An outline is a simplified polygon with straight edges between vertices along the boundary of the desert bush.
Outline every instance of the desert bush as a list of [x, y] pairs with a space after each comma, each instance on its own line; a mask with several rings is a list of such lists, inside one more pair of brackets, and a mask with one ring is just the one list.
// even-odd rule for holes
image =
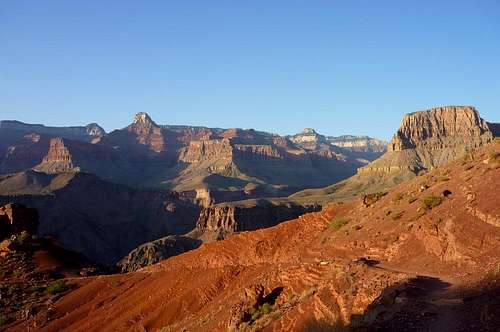
[[337, 230], [349, 223], [349, 220], [345, 218], [336, 218], [332, 220], [331, 220], [330, 224], [330, 228]]
[[361, 225], [357, 225], [352, 228], [357, 231], [362, 229], [362, 226]]
[[404, 196], [404, 194], [402, 193], [397, 193], [394, 198], [394, 202], [399, 202]]
[[0, 327], [4, 326], [5, 325], [6, 325], [12, 321], [11, 317], [8, 316], [3, 314], [0, 314]]
[[417, 200], [417, 198], [415, 197], [411, 197], [408, 199], [408, 203], [411, 204]]
[[264, 315], [269, 314], [272, 310], [272, 305], [266, 302], [259, 306], [258, 307], [257, 309], [253, 309], [251, 313], [251, 321], [254, 321], [258, 319]]
[[405, 211], [401, 211], [399, 212], [398, 212], [392, 216], [393, 221], [394, 220], [398, 220], [403, 216], [404, 212]]
[[24, 231], [22, 231], [16, 238], [17, 243], [20, 245], [22, 245], [28, 241], [31, 237], [31, 236], [28, 232]]
[[64, 292], [70, 288], [66, 284], [64, 280], [58, 280], [49, 284], [46, 289], [46, 292], [52, 295], [58, 294]]
[[488, 164], [495, 167], [500, 165], [500, 152], [495, 152], [491, 154], [489, 159], [488, 160]]
[[421, 201], [422, 205], [424, 208], [429, 210], [437, 206], [438, 206], [442, 203], [443, 199], [442, 197], [432, 195], [430, 196], [424, 197]]

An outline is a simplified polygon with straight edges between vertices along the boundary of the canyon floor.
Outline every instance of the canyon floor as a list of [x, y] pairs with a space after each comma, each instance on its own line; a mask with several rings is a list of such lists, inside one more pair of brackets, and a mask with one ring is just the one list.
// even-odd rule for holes
[[202, 245], [197, 249], [128, 274], [67, 279], [77, 287], [56, 302], [49, 312], [44, 311], [8, 327], [7, 331], [24, 331], [32, 329], [47, 331], [330, 331], [343, 330], [376, 331], [493, 331], [499, 326], [500, 228], [500, 210], [496, 193], [500, 184], [500, 144], [495, 141], [453, 162], [419, 176], [390, 190], [329, 205], [320, 212], [310, 213], [271, 228], [238, 234], [226, 240]]

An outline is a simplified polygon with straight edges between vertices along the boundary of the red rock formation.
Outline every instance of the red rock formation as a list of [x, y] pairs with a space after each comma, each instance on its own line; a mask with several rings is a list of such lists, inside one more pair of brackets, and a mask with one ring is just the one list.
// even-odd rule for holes
[[432, 149], [442, 149], [448, 147], [454, 147], [463, 144], [471, 148], [475, 148], [492, 140], [492, 135], [487, 123], [481, 118], [475, 108], [471, 106], [449, 106], [435, 108], [420, 112], [411, 113], [404, 116], [400, 127], [388, 147], [388, 151], [401, 151], [407, 149], [423, 148]]
[[190, 142], [189, 147], [181, 149], [179, 156], [179, 160], [183, 162], [192, 163], [199, 162], [203, 160], [231, 160], [233, 156], [233, 148], [231, 144], [229, 139], [225, 138], [226, 139], [222, 139], [195, 141]]
[[36, 170], [45, 172], [46, 173], [51, 173], [72, 172], [80, 170], [73, 162], [72, 156], [69, 150], [65, 145], [64, 139], [60, 138], [54, 138], [50, 140], [48, 153], [47, 154], [39, 165], [35, 166]]
[[137, 136], [137, 140], [139, 144], [145, 145], [149, 146], [151, 150], [158, 153], [166, 150], [165, 145], [164, 137], [161, 129], [149, 116], [149, 115], [143, 112], [135, 114], [134, 122], [126, 128], [128, 131], [135, 134]]
[[246, 158], [250, 159], [255, 158], [267, 158], [284, 159], [286, 154], [280, 152], [277, 148], [270, 145], [249, 145], [235, 144], [234, 146], [235, 150], [235, 154], [240, 158]]

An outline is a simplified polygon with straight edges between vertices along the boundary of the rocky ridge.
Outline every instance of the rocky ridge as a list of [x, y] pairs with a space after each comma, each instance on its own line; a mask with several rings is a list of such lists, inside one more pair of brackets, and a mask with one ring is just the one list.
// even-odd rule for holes
[[9, 131], [14, 131], [26, 134], [36, 133], [53, 137], [62, 137], [70, 139], [80, 140], [90, 142], [97, 142], [106, 134], [105, 130], [96, 123], [92, 123], [85, 126], [56, 127], [46, 126], [39, 124], [29, 124], [18, 121], [8, 120], [2, 120], [0, 123], [0, 130]]
[[423, 172], [433, 169], [458, 158], [467, 156], [470, 151], [492, 141], [494, 135], [489, 124], [480, 117], [478, 111], [472, 106], [446, 106], [407, 114], [403, 118], [400, 126], [388, 146], [387, 152], [369, 164], [358, 169], [357, 174], [350, 178], [330, 186], [320, 189], [311, 189], [295, 193], [289, 198], [300, 201], [319, 201], [323, 202], [349, 198], [362, 193], [381, 191], [410, 179]]

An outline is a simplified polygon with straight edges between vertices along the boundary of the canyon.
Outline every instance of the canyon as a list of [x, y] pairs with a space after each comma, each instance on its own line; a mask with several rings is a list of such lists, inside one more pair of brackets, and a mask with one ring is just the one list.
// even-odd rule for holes
[[55, 303], [49, 314], [43, 309], [32, 317], [9, 326], [9, 331], [23, 331], [34, 324], [42, 331], [197, 331], [317, 331], [337, 329], [360, 331], [374, 330], [397, 331], [403, 327], [409, 331], [472, 330], [493, 331], [498, 327], [499, 307], [498, 262], [500, 258], [497, 246], [500, 240], [500, 211], [494, 194], [500, 184], [500, 146], [496, 140], [470, 151], [470, 155], [444, 164], [368, 199], [361, 196], [347, 201], [331, 203], [318, 212], [309, 213], [269, 228], [237, 234], [225, 240], [205, 244], [193, 250], [132, 273], [67, 280], [77, 286]]
[[[9, 321], [9, 330], [16, 331], [32, 326], [45, 331], [79, 330], [80, 319], [85, 319], [85, 330], [191, 330], [268, 331], [343, 328], [363, 331], [372, 326], [389, 330], [398, 324], [412, 324], [416, 329], [433, 328], [442, 322], [429, 317], [419, 321], [411, 318], [422, 307], [436, 315], [464, 315], [458, 324], [469, 324], [487, 309], [475, 310], [478, 302], [495, 306], [495, 281], [499, 218], [494, 198], [490, 194], [498, 184], [498, 125], [484, 121], [475, 108], [468, 106], [447, 106], [406, 114], [390, 143], [362, 136], [326, 137], [309, 128], [293, 136], [279, 136], [253, 130], [158, 125], [145, 113], [137, 113], [131, 126], [106, 133], [96, 125], [67, 129], [3, 122], [0, 130], [4, 154], [0, 166], [0, 213], [0, 232], [7, 241], [2, 246], [6, 266], [19, 266], [19, 272], [37, 266], [36, 256], [62, 252], [80, 262], [73, 267], [61, 263], [62, 276], [39, 279], [28, 274], [21, 277], [41, 287], [52, 287], [50, 283], [71, 282], [73, 286], [61, 288], [66, 295], [50, 307], [39, 302], [30, 317]], [[427, 297], [450, 296], [464, 306], [437, 308]], [[494, 314], [489, 312], [480, 322], [486, 330], [495, 325]], [[22, 231], [38, 234], [22, 246], [16, 245]], [[467, 303], [455, 292], [461, 287], [476, 300]], [[8, 292], [7, 302], [21, 296], [34, 296], [27, 288], [20, 294]], [[189, 299], [183, 316], [164, 308], [176, 308]], [[128, 302], [139, 303], [152, 314], [139, 313]], [[36, 225], [11, 222], [24, 219], [38, 219]], [[17, 285], [16, 275], [7, 274], [9, 285]], [[105, 321], [110, 314], [118, 318], [112, 323]], [[18, 317], [19, 311], [8, 311], [9, 317]], [[29, 214], [13, 214], [16, 209]], [[451, 291], [441, 285], [451, 283]], [[419, 257], [407, 255], [419, 251]], [[218, 310], [226, 302], [227, 310]]]

